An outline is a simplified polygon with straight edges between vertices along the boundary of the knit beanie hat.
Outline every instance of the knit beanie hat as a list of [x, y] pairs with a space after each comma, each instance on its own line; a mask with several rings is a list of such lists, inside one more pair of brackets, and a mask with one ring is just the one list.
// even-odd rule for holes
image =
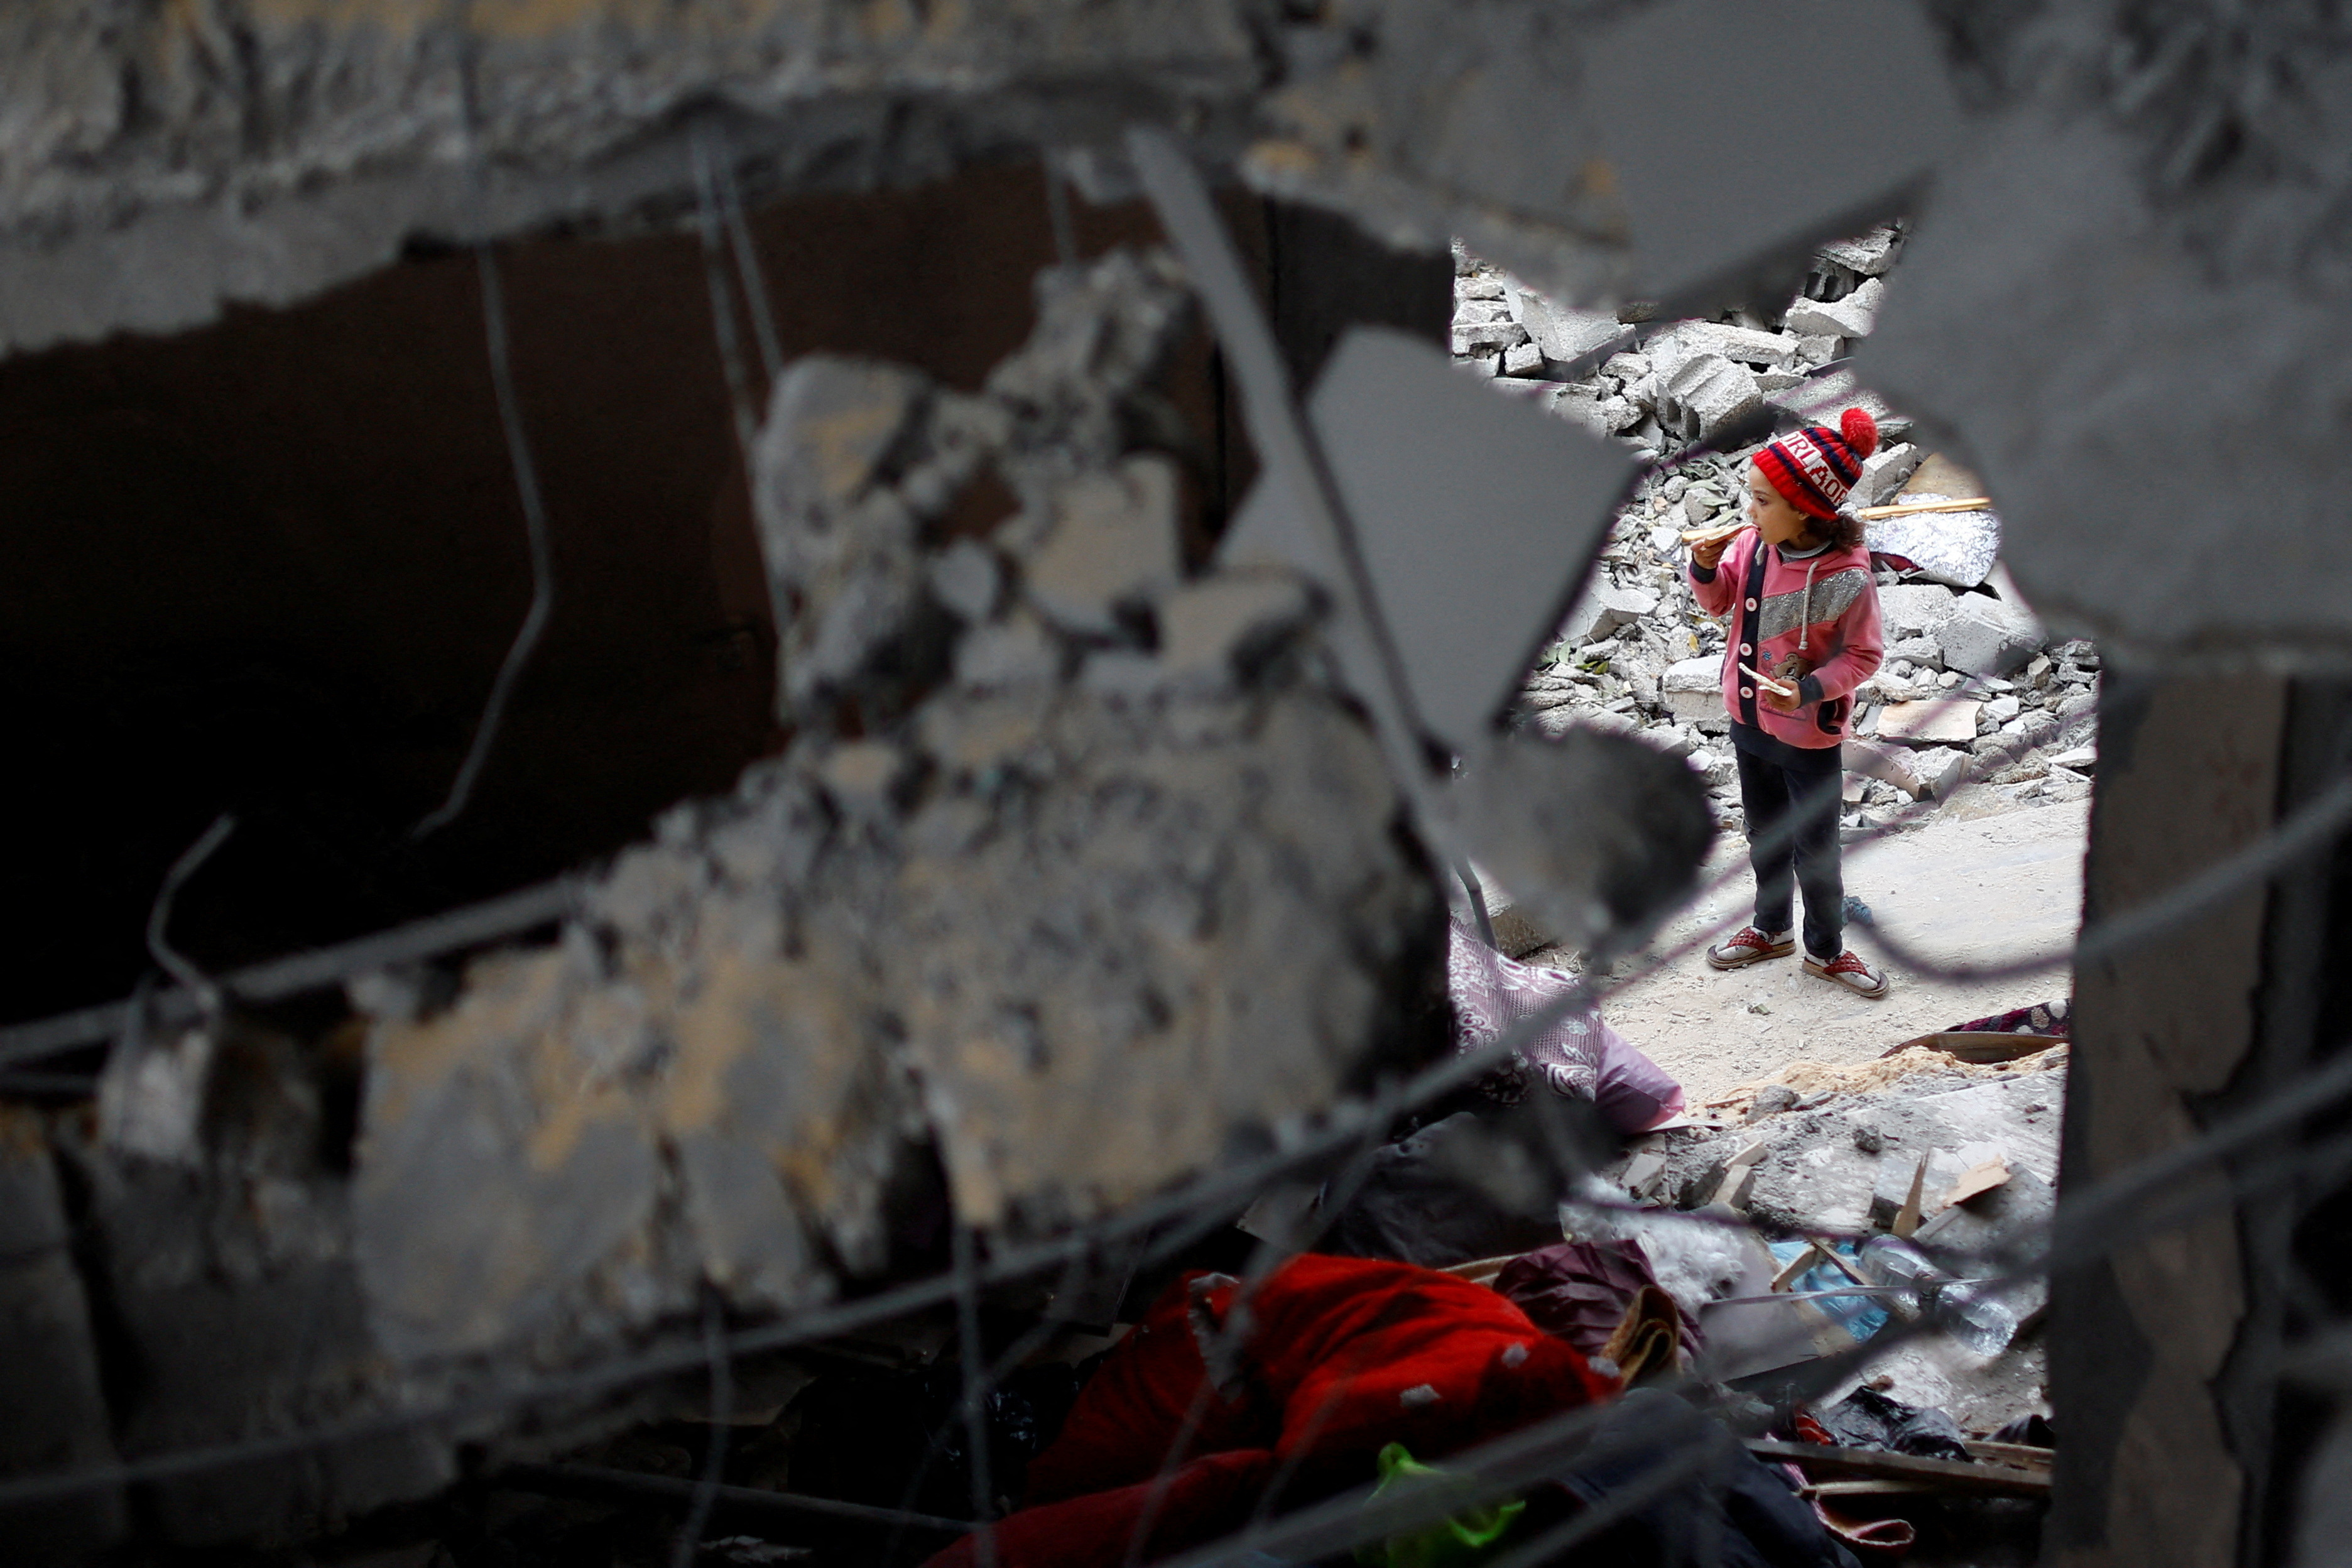
[[1874, 418], [1866, 409], [1850, 406], [1842, 416], [1837, 428], [1811, 425], [1768, 445], [1753, 460], [1783, 497], [1805, 514], [1821, 519], [1834, 518], [1860, 475], [1864, 460], [1876, 449], [1879, 434]]

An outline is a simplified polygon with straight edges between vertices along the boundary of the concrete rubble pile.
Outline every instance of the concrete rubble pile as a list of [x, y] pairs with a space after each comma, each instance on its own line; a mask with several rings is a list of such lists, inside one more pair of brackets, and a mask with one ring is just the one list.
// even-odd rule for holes
[[[161, 1524], [177, 1541], [286, 1540], [314, 1517], [430, 1491], [450, 1479], [454, 1440], [498, 1434], [549, 1368], [591, 1363], [692, 1323], [705, 1281], [749, 1317], [808, 1308], [920, 1252], [893, 1224], [925, 1202], [935, 1147], [957, 1221], [1015, 1234], [1122, 1206], [1328, 1110], [1396, 1052], [1425, 1057], [1444, 1022], [1423, 991], [1442, 953], [1444, 912], [1367, 731], [1299, 650], [1316, 608], [1302, 582], [1283, 573], [1188, 570], [1173, 461], [1129, 446], [1131, 410], [1189, 323], [1190, 298], [1165, 257], [1118, 253], [1042, 276], [1036, 332], [971, 395], [880, 363], [808, 355], [780, 378], [757, 454], [757, 509], [783, 628], [783, 685], [797, 738], [726, 798], [680, 805], [600, 878], [554, 944], [495, 951], [447, 972], [377, 973], [352, 982], [366, 1069], [352, 1170], [321, 1162], [323, 1089], [289, 1044], [226, 1022], [114, 1053], [96, 1120], [55, 1130], [95, 1198], [96, 1252], [120, 1263], [103, 1293], [149, 1378], [115, 1429], [125, 1458], [457, 1400], [475, 1415], [334, 1447], [305, 1466], [254, 1465], [163, 1487]], [[0, 1260], [0, 1305], [26, 1297], [62, 1341], [43, 1437], [52, 1456], [109, 1452], [99, 1346], [77, 1278], [47, 1253], [32, 1274]], [[575, 1441], [629, 1417], [625, 1401], [557, 1398], [536, 1443]], [[59, 1526], [64, 1539], [104, 1540], [120, 1525], [112, 1496]], [[987, 472], [1016, 503], [1009, 518], [955, 510]], [[65, 1226], [53, 1192], [25, 1234]]]
[[[1650, 321], [1639, 306], [1616, 315], [1565, 309], [1495, 267], [1457, 248], [1454, 356], [1465, 371], [1631, 446], [1651, 468], [1618, 512], [1591, 584], [1531, 670], [1518, 706], [1518, 721], [1550, 733], [1582, 723], [1637, 731], [1687, 759], [1706, 777], [1721, 822], [1739, 824], [1736, 770], [1718, 689], [1725, 632], [1698, 608], [1682, 572], [1688, 556], [1679, 531], [1726, 524], [1742, 513], [1747, 466], [1761, 441], [1720, 451], [1691, 449], [1771, 409], [1818, 420], [1853, 405], [1872, 409], [1883, 437], [1848, 504], [1855, 509], [1968, 499], [1924, 485], [1969, 483], [1969, 476], [1907, 440], [1911, 423], [1836, 366], [1873, 329], [1905, 237], [1898, 225], [1819, 251], [1803, 290], [1774, 317], [1743, 308], [1716, 321]], [[2095, 762], [2095, 718], [2102, 659], [2088, 641], [2053, 641], [1999, 565], [2000, 520], [1989, 510], [1872, 521], [1867, 532], [1873, 551], [1914, 563], [1879, 571], [1886, 662], [1856, 694], [1845, 824], [1850, 830], [1893, 822], [1913, 800], [1946, 797], [1983, 757], [2005, 753], [1987, 781], [2003, 803], [2039, 804], [2085, 799]]]
[[[1874, 1285], [1909, 1283], [1895, 1272], [1926, 1263], [1940, 1270], [1962, 1312], [1952, 1334], [1909, 1342], [1872, 1362], [1873, 1385], [1908, 1404], [1938, 1407], [1979, 1436], [2027, 1414], [2048, 1415], [2045, 1353], [2037, 1327], [2048, 1297], [2041, 1283], [1975, 1292], [1948, 1282], [1991, 1279], [2036, 1253], [2055, 1208], [2069, 1047], [2036, 1038], [2017, 1043], [2021, 1055], [1978, 1064], [1916, 1044], [1885, 1065], [1900, 1073], [1825, 1072], [1852, 1082], [1803, 1092], [1776, 1082], [1743, 1092], [1745, 1117], [1731, 1126], [1704, 1126], [1649, 1134], [1598, 1175], [1591, 1195], [1644, 1206], [1632, 1214], [1569, 1205], [1563, 1217], [1579, 1233], [1636, 1235], [1661, 1261], [1661, 1279], [1703, 1322], [1717, 1375], [1740, 1376], [1844, 1348], [1876, 1325], [1840, 1326], [1869, 1304], [1861, 1297], [1743, 1308], [1723, 1304], [1753, 1290], [1755, 1269], [1775, 1274], [1799, 1257], [1790, 1243], [1778, 1243], [1771, 1260], [1751, 1256], [1761, 1244], [1746, 1234], [1730, 1248], [1662, 1211], [1698, 1211], [1752, 1221], [1763, 1237], [1833, 1234], [1860, 1240], [1844, 1256]], [[1833, 1289], [1843, 1268], [1813, 1286]]]

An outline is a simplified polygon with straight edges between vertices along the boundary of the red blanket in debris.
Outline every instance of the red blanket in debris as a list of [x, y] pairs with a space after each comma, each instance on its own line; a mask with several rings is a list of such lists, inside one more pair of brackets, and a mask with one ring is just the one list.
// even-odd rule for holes
[[[1567, 1409], [1610, 1397], [1617, 1390], [1573, 1349], [1537, 1330], [1520, 1309], [1491, 1289], [1450, 1275], [1385, 1260], [1307, 1256], [1291, 1260], [1244, 1295], [1230, 1279], [1192, 1275], [1172, 1286], [1084, 1389], [1059, 1436], [1029, 1468], [1030, 1508], [999, 1526], [997, 1555], [1004, 1568], [1091, 1562], [1079, 1537], [1132, 1533], [1160, 1469], [1174, 1453], [1178, 1478], [1194, 1477], [1193, 1456], [1270, 1451], [1274, 1467], [1294, 1475], [1296, 1495], [1317, 1495], [1371, 1479], [1378, 1448], [1397, 1440], [1419, 1458], [1438, 1458]], [[1154, 1546], [1210, 1539], [1245, 1521], [1261, 1491], [1237, 1485], [1242, 1469], [1218, 1467], [1167, 1492]], [[1202, 1352], [1231, 1342], [1213, 1371]], [[962, 1562], [950, 1552], [934, 1563]]]
[[[996, 1524], [992, 1531], [993, 1557], [1000, 1568], [1125, 1568], [1139, 1528], [1147, 1531], [1146, 1543], [1133, 1560], [1146, 1563], [1216, 1540], [1244, 1525], [1275, 1472], [1276, 1458], [1266, 1449], [1252, 1447], [1205, 1455], [1179, 1467], [1162, 1486], [1152, 1479], [1020, 1510]], [[929, 1560], [923, 1568], [972, 1568], [979, 1561], [976, 1537], [966, 1536]]]

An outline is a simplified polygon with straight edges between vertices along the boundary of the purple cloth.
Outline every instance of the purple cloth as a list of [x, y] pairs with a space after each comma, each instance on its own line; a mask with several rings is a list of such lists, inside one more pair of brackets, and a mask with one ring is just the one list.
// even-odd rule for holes
[[[1530, 1082], [1539, 1079], [1556, 1094], [1593, 1101], [1612, 1125], [1626, 1134], [1643, 1131], [1683, 1110], [1684, 1091], [1675, 1079], [1605, 1023], [1589, 1003], [1568, 1012], [1480, 1081], [1483, 1091], [1506, 1104], [1517, 1104]], [[1457, 918], [1451, 923], [1448, 962], [1457, 1052], [1467, 1053], [1490, 1044], [1503, 1032], [1579, 984], [1576, 976], [1516, 962], [1492, 949]]]

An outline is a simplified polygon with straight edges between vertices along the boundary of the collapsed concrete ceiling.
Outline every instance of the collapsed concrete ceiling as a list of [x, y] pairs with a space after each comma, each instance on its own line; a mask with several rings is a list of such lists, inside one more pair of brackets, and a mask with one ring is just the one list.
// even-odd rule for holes
[[[1976, 460], [2013, 522], [2017, 576], [2055, 622], [2152, 655], [2335, 658], [2347, 647], [2346, 566], [2324, 542], [2344, 477], [2352, 183], [2346, 25], [2317, 0], [2251, 7], [2139, 0], [1912, 7], [1845, 3], [1483, 4], [1046, 3], [936, 8], [830, 0], [653, 7], [619, 0], [429, 5], [401, 0], [226, 0], [173, 7], [50, 3], [14, 7], [1, 26], [0, 345], [185, 327], [234, 300], [283, 303], [387, 263], [412, 241], [658, 218], [691, 201], [695, 142], [717, 132], [751, 181], [772, 191], [910, 182], [1015, 150], [1054, 146], [1099, 194], [1122, 186], [1116, 132], [1138, 117], [1176, 124], [1257, 188], [1345, 211], [1385, 239], [1436, 247], [1453, 235], [1570, 298], [1724, 295], [1855, 216], [1915, 205], [1919, 240], [1860, 370]], [[2107, 569], [2126, 539], [2137, 569]]]

